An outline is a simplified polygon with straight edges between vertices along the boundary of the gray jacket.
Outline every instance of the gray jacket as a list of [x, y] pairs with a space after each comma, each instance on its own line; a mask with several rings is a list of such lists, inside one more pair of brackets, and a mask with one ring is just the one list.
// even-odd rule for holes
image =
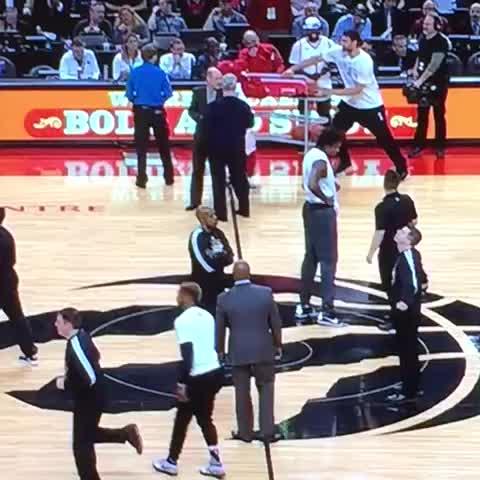
[[216, 317], [216, 349], [219, 354], [225, 353], [225, 343], [226, 329], [229, 328], [229, 354], [232, 365], [236, 366], [263, 363], [274, 363], [275, 348], [281, 348], [281, 331], [282, 325], [278, 310], [273, 298], [272, 290], [268, 287], [256, 285], [249, 282], [241, 282], [235, 284], [231, 290], [223, 293], [218, 297]]

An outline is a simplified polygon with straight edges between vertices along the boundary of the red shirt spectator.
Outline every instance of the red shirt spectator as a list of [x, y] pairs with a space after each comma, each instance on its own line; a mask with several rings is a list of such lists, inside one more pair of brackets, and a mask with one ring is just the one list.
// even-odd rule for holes
[[253, 73], [282, 73], [285, 69], [283, 58], [277, 48], [271, 44], [265, 43], [260, 43], [258, 35], [252, 31], [246, 31], [243, 40], [245, 48], [241, 49], [239, 53], [238, 61], [236, 62], [241, 69]]
[[246, 11], [246, 15], [249, 21], [250, 25], [258, 31], [289, 31], [292, 23], [292, 17], [291, 13], [290, 2], [283, 0], [250, 0]]

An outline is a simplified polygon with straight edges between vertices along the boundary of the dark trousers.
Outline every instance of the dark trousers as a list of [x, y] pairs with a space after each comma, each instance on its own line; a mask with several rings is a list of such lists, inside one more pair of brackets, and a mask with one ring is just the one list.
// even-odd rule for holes
[[213, 422], [212, 416], [214, 408], [215, 398], [222, 385], [223, 379], [223, 371], [219, 369], [199, 376], [193, 377], [189, 380], [187, 392], [188, 398], [188, 402], [178, 402], [170, 446], [169, 453], [169, 457], [176, 462], [181, 453], [191, 419], [194, 415], [208, 447], [218, 445], [218, 437], [216, 428]]
[[406, 397], [411, 398], [416, 396], [419, 389], [420, 371], [420, 365], [418, 357], [417, 346], [418, 329], [420, 322], [420, 298], [418, 298], [413, 305], [407, 311], [403, 312], [395, 308], [391, 311], [396, 334], [396, 341], [400, 364], [400, 377], [403, 383], [403, 393]]
[[390, 299], [392, 284], [392, 272], [396, 261], [398, 257], [398, 251], [396, 252], [391, 251], [387, 250], [383, 250], [380, 248], [378, 255], [378, 260], [379, 272], [382, 286], [383, 290], [387, 293], [388, 298]]
[[206, 142], [203, 140], [198, 138], [194, 138], [192, 156], [192, 171], [190, 195], [190, 205], [197, 206], [202, 203], [204, 180], [204, 176], [207, 158], [208, 159]]
[[322, 308], [327, 309], [333, 308], [335, 290], [334, 283], [338, 256], [337, 245], [337, 214], [333, 208], [318, 208], [305, 202], [303, 209], [303, 216], [305, 240], [305, 254], [301, 271], [301, 281], [300, 300], [303, 305], [309, 304], [314, 283], [314, 279], [318, 264], [320, 264], [321, 272], [321, 284]]
[[100, 418], [102, 414], [103, 402], [96, 399], [92, 394], [92, 398], [80, 399], [75, 400], [73, 414], [73, 452], [78, 473], [81, 480], [100, 480], [96, 465], [96, 457], [94, 445], [97, 443], [125, 443], [128, 438], [124, 429], [108, 429], [99, 427]]
[[[448, 89], [446, 86], [440, 88], [438, 92], [438, 103], [432, 106], [435, 124], [435, 148], [440, 149], [444, 149], [446, 140], [446, 119], [445, 115], [446, 111], [445, 105], [447, 97]], [[414, 139], [415, 146], [422, 148], [425, 146], [428, 128], [430, 107], [425, 107], [417, 106], [417, 127]]]
[[142, 180], [147, 180], [146, 167], [146, 163], [148, 147], [150, 135], [150, 128], [153, 128], [156, 144], [163, 164], [164, 172], [164, 178], [167, 183], [173, 183], [173, 167], [169, 143], [169, 129], [166, 118], [166, 113], [163, 107], [156, 108], [141, 106], [134, 106], [134, 137], [137, 154], [138, 168], [137, 177]]
[[232, 374], [235, 391], [236, 417], [237, 417], [238, 435], [243, 439], [248, 441], [253, 438], [254, 425], [253, 408], [250, 389], [250, 378], [254, 376], [259, 396], [259, 424], [262, 437], [267, 438], [272, 438], [274, 431], [274, 386], [275, 372], [273, 363], [266, 364], [259, 364], [235, 366], [232, 367]]
[[246, 160], [245, 148], [237, 149], [227, 152], [222, 152], [212, 151], [209, 156], [210, 160], [212, 180], [214, 204], [214, 209], [218, 218], [225, 221], [227, 220], [226, 186], [226, 178], [225, 167], [228, 168], [231, 183], [238, 201], [239, 213], [247, 217], [250, 213], [249, 196], [249, 185], [246, 173], [246, 168], [245, 164]]
[[17, 342], [22, 352], [25, 356], [30, 357], [36, 354], [37, 348], [34, 344], [33, 339], [33, 335], [30, 322], [25, 318], [19, 297], [18, 288], [16, 284], [9, 285], [1, 280], [0, 295], [0, 308], [12, 323], [14, 328]]
[[[395, 166], [398, 173], [402, 174], [407, 171], [407, 163], [392, 135], [392, 134], [387, 124], [384, 106], [371, 109], [358, 109], [350, 106], [346, 103], [341, 101], [338, 107], [338, 113], [333, 117], [332, 125], [335, 129], [347, 132], [355, 122], [368, 129], [375, 137], [378, 145], [383, 148]], [[344, 142], [339, 152], [340, 163], [336, 171], [341, 171], [351, 165], [351, 161], [346, 142]]]
[[218, 295], [222, 293], [226, 287], [225, 277], [223, 271], [219, 272], [217, 271], [212, 273], [206, 273], [202, 275], [192, 275], [192, 281], [198, 283], [202, 290], [202, 300], [201, 302], [202, 306], [214, 316], [216, 312], [216, 307]]

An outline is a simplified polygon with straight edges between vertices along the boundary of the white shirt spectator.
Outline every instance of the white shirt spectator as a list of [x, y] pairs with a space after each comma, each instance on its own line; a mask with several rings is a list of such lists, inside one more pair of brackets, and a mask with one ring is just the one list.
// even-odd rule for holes
[[217, 369], [220, 367], [217, 354], [215, 350], [215, 320], [209, 312], [197, 306], [192, 306], [184, 311], [180, 316], [175, 319], [174, 326], [178, 344], [188, 343], [192, 343], [193, 347], [193, 363], [190, 375], [195, 376], [201, 375]]
[[[296, 65], [314, 56], [322, 56], [328, 51], [336, 47], [335, 42], [320, 34], [319, 39], [316, 43], [311, 43], [308, 38], [305, 37], [297, 41], [292, 47], [289, 59], [289, 64]], [[326, 68], [326, 62], [322, 61], [314, 65], [304, 68], [304, 72], [311, 75], [316, 75]], [[317, 80], [317, 85], [321, 88], [332, 89], [332, 84], [331, 77], [328, 71]]]
[[335, 63], [346, 88], [350, 88], [359, 85], [365, 86], [359, 95], [346, 96], [343, 100], [352, 107], [359, 109], [368, 109], [380, 107], [383, 103], [378, 84], [374, 72], [374, 66], [372, 58], [368, 53], [361, 49], [359, 54], [353, 58], [343, 51], [341, 46], [336, 47], [324, 53], [322, 57], [325, 61]]
[[132, 59], [126, 59], [122, 53], [122, 52], [117, 53], [114, 58], [112, 64], [112, 76], [114, 80], [126, 80], [132, 70], [142, 64], [143, 62], [140, 51], [139, 51], [136, 58]]
[[60, 61], [59, 71], [60, 79], [67, 80], [76, 79], [87, 80], [91, 79], [98, 80], [100, 76], [100, 71], [95, 54], [92, 50], [86, 49], [84, 51], [83, 58], [81, 63], [75, 58], [72, 51], [65, 52]]
[[171, 53], [167, 53], [161, 56], [159, 64], [161, 68], [165, 71], [172, 80], [190, 80], [192, 77], [192, 69], [196, 62], [195, 57], [193, 54], [186, 52], [183, 53], [178, 61], [174, 58], [175, 54]]

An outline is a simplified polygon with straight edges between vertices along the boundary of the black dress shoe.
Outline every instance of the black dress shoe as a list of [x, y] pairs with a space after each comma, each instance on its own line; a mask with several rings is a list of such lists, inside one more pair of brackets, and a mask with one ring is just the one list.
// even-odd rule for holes
[[435, 152], [437, 159], [444, 159], [445, 157], [445, 149], [441, 148], [437, 148], [435, 151]]
[[238, 211], [237, 209], [236, 214], [241, 216], [245, 218], [249, 218], [250, 216], [250, 214], [249, 213], [245, 213], [239, 210]]
[[415, 146], [411, 148], [408, 154], [409, 158], [415, 158], [419, 156], [424, 149], [423, 147]]
[[198, 206], [199, 205], [195, 205], [191, 204], [193, 205], [189, 205], [184, 209], [187, 211], [191, 211], [195, 210]]
[[144, 189], [146, 188], [147, 183], [148, 179], [146, 178], [141, 178], [137, 177], [135, 185], [139, 188]]
[[240, 436], [237, 431], [232, 431], [231, 433], [231, 437], [233, 440], [237, 440], [242, 441], [246, 443], [251, 443], [252, 441], [251, 437], [250, 439]]

